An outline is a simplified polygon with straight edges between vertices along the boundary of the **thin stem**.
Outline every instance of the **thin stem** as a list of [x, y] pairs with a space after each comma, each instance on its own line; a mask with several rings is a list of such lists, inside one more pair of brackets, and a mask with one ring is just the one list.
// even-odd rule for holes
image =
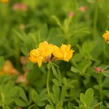
[[49, 102], [52, 106], [52, 102], [50, 96], [50, 76], [51, 72], [52, 64], [50, 61], [47, 67], [48, 68], [47, 77], [46, 85], [48, 96]]
[[47, 91], [48, 95], [50, 95], [50, 91], [49, 84], [50, 74], [50, 70], [48, 70], [47, 77]]
[[46, 84], [48, 96], [50, 96], [50, 86], [49, 88], [50, 77], [51, 67], [52, 69], [51, 65], [52, 67], [51, 63], [52, 64], [50, 61], [47, 67], [48, 70], [47, 75], [47, 79]]
[[99, 84], [99, 88], [100, 98], [101, 102], [103, 99], [102, 90], [103, 92], [102, 83], [102, 74], [99, 74], [99, 78], [98, 82]]
[[103, 58], [103, 62], [105, 62], [105, 56], [106, 46], [104, 41], [103, 46], [103, 50], [104, 54]]

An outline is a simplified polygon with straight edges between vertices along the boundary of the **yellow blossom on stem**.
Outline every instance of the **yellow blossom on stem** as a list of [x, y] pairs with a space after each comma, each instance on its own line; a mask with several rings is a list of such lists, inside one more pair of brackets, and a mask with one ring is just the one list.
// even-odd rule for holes
[[43, 43], [42, 41], [39, 45], [39, 47], [42, 57], [52, 56], [50, 55], [52, 54], [54, 45], [50, 44], [47, 44], [49, 43], [45, 41]]
[[106, 31], [103, 35], [103, 37], [108, 44], [109, 42], [109, 31]]
[[40, 50], [38, 49], [33, 49], [30, 53], [29, 60], [34, 63], [38, 63], [39, 66], [41, 66], [44, 59], [41, 55]]
[[45, 41], [40, 43], [38, 48], [36, 49], [34, 49], [30, 51], [29, 60], [34, 63], [37, 63], [39, 67], [40, 66], [43, 64], [41, 63], [53, 61], [56, 60], [63, 60], [68, 62], [72, 57], [74, 52], [71, 48], [71, 46], [69, 45], [62, 44], [62, 46], [60, 47], [56, 47], [58, 46], [51, 44], [47, 44], [49, 43]]
[[63, 54], [63, 60], [68, 62], [72, 57], [74, 52], [75, 51], [71, 50], [71, 45], [68, 45], [62, 44], [61, 48], [60, 48]]
[[55, 49], [53, 54], [57, 59], [67, 61], [68, 62], [72, 57], [74, 52], [75, 51], [71, 50], [71, 46], [69, 45], [62, 44], [62, 45], [59, 49], [58, 47], [56, 48]]
[[55, 47], [53, 52], [53, 56], [58, 60], [62, 60], [63, 58], [63, 54], [60, 48], [59, 47]]

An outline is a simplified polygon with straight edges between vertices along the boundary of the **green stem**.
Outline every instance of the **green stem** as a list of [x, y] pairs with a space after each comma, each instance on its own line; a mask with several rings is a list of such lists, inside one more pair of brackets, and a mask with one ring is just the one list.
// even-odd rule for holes
[[50, 95], [50, 76], [52, 67], [52, 63], [50, 61], [47, 67], [48, 68], [47, 77], [46, 86], [48, 95], [48, 99], [50, 104], [53, 105], [52, 102]]
[[99, 74], [99, 78], [98, 82], [99, 84], [99, 88], [100, 98], [101, 102], [103, 99], [103, 95], [102, 90], [103, 92], [102, 83], [102, 74]]
[[50, 90], [49, 85], [50, 73], [50, 69], [47, 74], [47, 89], [48, 97], [50, 94]]
[[48, 70], [47, 75], [47, 79], [46, 84], [48, 96], [50, 96], [50, 87], [49, 87], [50, 75], [51, 70], [52, 66], [51, 68], [52, 64], [51, 66], [52, 63], [50, 62], [47, 67]]
[[103, 62], [105, 62], [105, 59], [106, 55], [105, 57], [106, 46], [104, 41], [103, 46], [103, 50], [104, 54], [103, 58]]

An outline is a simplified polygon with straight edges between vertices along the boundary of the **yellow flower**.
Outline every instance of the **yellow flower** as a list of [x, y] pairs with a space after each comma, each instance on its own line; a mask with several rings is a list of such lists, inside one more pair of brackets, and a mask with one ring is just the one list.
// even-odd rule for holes
[[63, 56], [63, 60], [68, 62], [72, 57], [74, 52], [74, 50], [71, 50], [71, 45], [67, 45], [63, 44], [62, 45], [60, 48], [62, 52]]
[[2, 3], [8, 3], [10, 1], [8, 0], [1, 0]]
[[72, 57], [74, 52], [75, 51], [71, 50], [71, 46], [69, 45], [61, 44], [63, 45], [59, 48], [60, 47], [56, 47], [53, 53], [53, 54], [57, 59], [67, 61], [68, 62]]
[[53, 52], [53, 56], [58, 60], [62, 60], [63, 59], [63, 55], [61, 49], [59, 47], [55, 47]]
[[69, 45], [67, 45], [63, 44], [60, 48], [55, 45], [51, 44], [47, 44], [49, 43], [45, 41], [40, 43], [38, 48], [36, 49], [31, 50], [30, 53], [29, 60], [34, 63], [36, 63], [40, 66], [41, 66], [43, 62], [47, 62], [55, 60], [63, 60], [68, 62], [71, 58], [73, 54], [73, 52], [75, 51], [71, 50], [71, 46]]
[[108, 44], [109, 42], [109, 31], [106, 31], [103, 35], [103, 37]]
[[44, 60], [44, 58], [42, 57], [39, 49], [34, 49], [31, 51], [30, 52], [29, 60], [34, 63], [38, 63], [39, 66], [41, 66]]
[[41, 43], [40, 42], [39, 47], [42, 57], [46, 57], [51, 56], [54, 49], [54, 45], [50, 44], [47, 44], [49, 43], [45, 41]]

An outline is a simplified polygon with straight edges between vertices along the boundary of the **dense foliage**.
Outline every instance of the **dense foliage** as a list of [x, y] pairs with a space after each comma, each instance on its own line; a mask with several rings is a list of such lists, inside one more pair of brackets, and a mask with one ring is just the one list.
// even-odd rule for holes
[[[109, 0], [0, 0], [0, 109], [109, 109], [109, 44], [104, 40], [103, 35], [109, 28]], [[63, 44], [70, 44], [73, 50], [75, 51], [70, 61], [66, 62], [59, 60], [51, 62], [47, 62], [43, 63], [40, 67], [36, 64], [33, 63], [28, 60], [29, 54], [32, 49], [38, 48], [39, 44], [44, 41], [59, 46]]]

